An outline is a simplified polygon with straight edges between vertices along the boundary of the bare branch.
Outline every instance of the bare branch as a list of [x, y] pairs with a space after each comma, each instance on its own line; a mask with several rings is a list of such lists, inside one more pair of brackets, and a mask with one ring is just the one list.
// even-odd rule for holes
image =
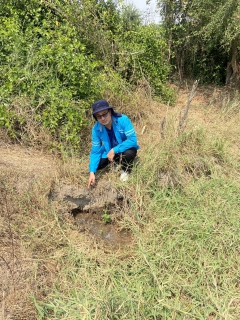
[[137, 52], [131, 52], [133, 53], [129, 52], [121, 52], [115, 53], [117, 52], [114, 53], [113, 51], [112, 55], [137, 55], [145, 52], [146, 51], [142, 50]]
[[160, 131], [162, 139], [164, 140], [165, 138], [164, 132], [166, 123], [166, 117], [164, 117], [160, 125]]
[[178, 128], [179, 132], [183, 129], [183, 125], [184, 125], [188, 115], [188, 113], [190, 106], [191, 102], [193, 99], [195, 95], [199, 80], [196, 80], [193, 85], [191, 92], [189, 96], [186, 108], [184, 113], [182, 117], [180, 116], [179, 124]]

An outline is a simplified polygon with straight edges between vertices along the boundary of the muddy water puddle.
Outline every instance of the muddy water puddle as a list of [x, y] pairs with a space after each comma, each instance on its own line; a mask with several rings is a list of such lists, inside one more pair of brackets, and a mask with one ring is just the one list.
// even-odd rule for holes
[[[132, 235], [130, 231], [125, 229], [119, 230], [117, 225], [111, 221], [105, 222], [104, 220], [103, 213], [93, 212], [77, 212], [74, 213], [76, 223], [80, 230], [87, 231], [89, 232], [98, 238], [103, 240], [109, 244], [119, 247], [127, 246], [131, 244], [132, 240]], [[108, 219], [109, 220], [111, 219], [109, 214]]]

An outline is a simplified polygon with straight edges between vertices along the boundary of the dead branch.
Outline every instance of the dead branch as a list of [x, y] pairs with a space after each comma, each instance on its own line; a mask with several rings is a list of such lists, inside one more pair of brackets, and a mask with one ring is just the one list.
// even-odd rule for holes
[[190, 106], [191, 102], [193, 99], [195, 95], [199, 80], [196, 80], [193, 85], [191, 92], [189, 96], [186, 108], [184, 113], [182, 117], [181, 118], [181, 113], [180, 116], [178, 130], [180, 133], [182, 130], [188, 115], [188, 113]]
[[160, 125], [160, 131], [162, 139], [164, 140], [165, 138], [164, 132], [166, 123], [166, 117], [164, 117]]
[[134, 56], [132, 55], [137, 55], [145, 52], [143, 51], [145, 50], [140, 50], [142, 51], [134, 52], [112, 52], [112, 55], [123, 55], [132, 56], [130, 55]]

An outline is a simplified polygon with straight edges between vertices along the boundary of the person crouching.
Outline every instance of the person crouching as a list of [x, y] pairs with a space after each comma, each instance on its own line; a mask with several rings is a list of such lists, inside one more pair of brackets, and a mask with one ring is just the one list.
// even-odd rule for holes
[[133, 161], [137, 154], [137, 150], [140, 148], [137, 143], [137, 136], [133, 125], [127, 115], [116, 113], [114, 110], [115, 107], [109, 105], [109, 103], [105, 100], [100, 100], [93, 103], [92, 108], [92, 114], [96, 122], [92, 130], [92, 146], [90, 154], [89, 172], [90, 172], [88, 184], [88, 189], [95, 184], [95, 177], [96, 171], [105, 168], [109, 163], [120, 164], [122, 169], [120, 179], [122, 181], [127, 181], [133, 165]]

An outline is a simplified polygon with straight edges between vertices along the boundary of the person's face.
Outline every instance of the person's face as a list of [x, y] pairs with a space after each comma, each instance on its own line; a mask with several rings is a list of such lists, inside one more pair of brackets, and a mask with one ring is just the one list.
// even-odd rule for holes
[[108, 110], [106, 110], [96, 113], [95, 116], [98, 122], [99, 121], [102, 125], [106, 126], [110, 124], [111, 124], [111, 112], [108, 108]]

